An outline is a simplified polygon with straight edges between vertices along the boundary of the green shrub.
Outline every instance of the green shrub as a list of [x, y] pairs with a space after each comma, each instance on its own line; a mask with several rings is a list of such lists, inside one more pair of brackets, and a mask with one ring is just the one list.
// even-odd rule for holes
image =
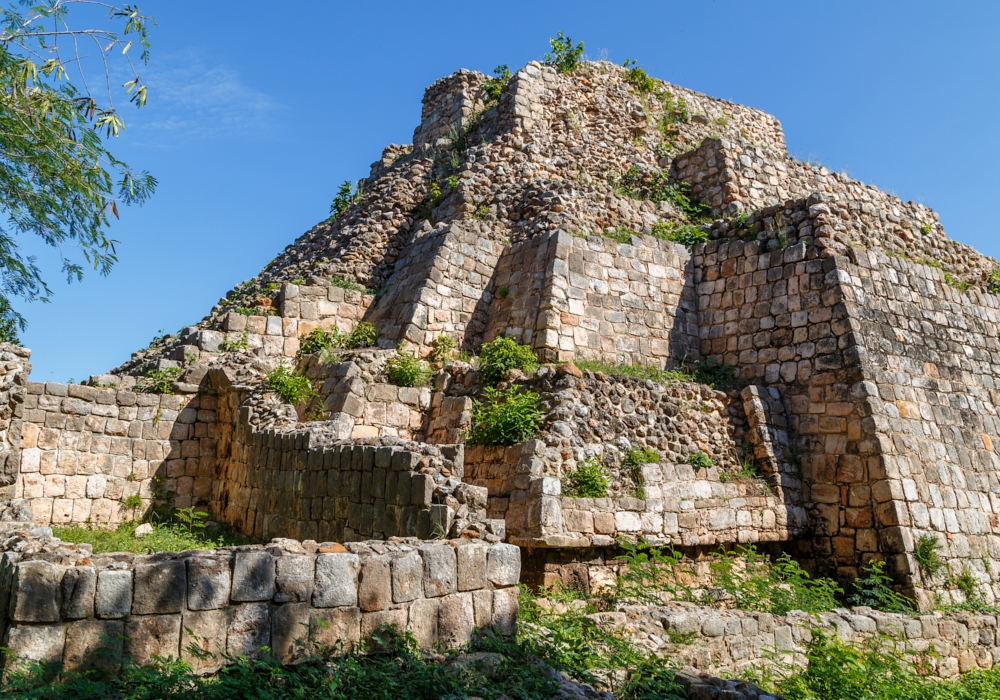
[[339, 330], [335, 325], [329, 331], [321, 328], [314, 329], [307, 337], [300, 340], [299, 355], [307, 355], [339, 347], [342, 341]]
[[623, 65], [626, 69], [625, 80], [629, 83], [640, 93], [646, 93], [655, 92], [659, 86], [659, 81], [647, 74], [642, 68], [638, 66], [635, 59], [627, 59]]
[[661, 95], [661, 104], [663, 108], [664, 114], [659, 126], [661, 131], [667, 131], [669, 126], [678, 123], [688, 123], [690, 120], [690, 114], [685, 99], [681, 97], [674, 98], [674, 94], [666, 90]]
[[930, 535], [922, 535], [918, 539], [914, 553], [914, 558], [923, 573], [929, 578], [934, 578], [941, 569], [945, 566], [945, 562], [940, 558], [938, 551], [942, 545], [936, 536]]
[[167, 367], [162, 369], [152, 369], [146, 372], [143, 376], [151, 381], [139, 390], [143, 393], [173, 394], [173, 390], [172, 383], [177, 380], [182, 372], [181, 368], [171, 367]]
[[546, 61], [554, 64], [559, 72], [566, 74], [573, 73], [579, 66], [582, 60], [584, 49], [584, 42], [579, 42], [575, 47], [571, 39], [560, 31], [555, 38], [550, 38], [551, 53], [546, 53], [544, 57]]
[[626, 454], [624, 460], [624, 467], [637, 488], [636, 496], [641, 497], [644, 492], [643, 483], [642, 467], [646, 464], [655, 463], [659, 463], [661, 458], [658, 452], [644, 447], [637, 446], [631, 448]]
[[710, 566], [713, 584], [733, 597], [735, 607], [741, 610], [764, 612], [780, 615], [796, 610], [812, 613], [829, 611], [839, 605], [837, 596], [844, 592], [834, 581], [824, 578], [813, 579], [787, 554], [783, 554], [772, 562], [758, 553], [755, 546], [739, 546], [736, 550], [713, 553]]
[[[677, 682], [675, 671], [654, 655], [641, 660], [631, 669], [627, 671], [626, 679], [622, 687], [614, 696], [619, 700], [682, 700], [687, 697], [681, 685]], [[667, 632], [673, 642], [675, 633]], [[689, 634], [691, 642], [695, 635]]]
[[348, 290], [356, 291], [364, 293], [368, 293], [369, 290], [352, 280], [336, 276], [330, 280], [331, 286]]
[[503, 64], [497, 66], [494, 70], [495, 77], [489, 78], [482, 84], [482, 88], [487, 97], [486, 103], [491, 106], [499, 101], [501, 97], [503, 88], [508, 81], [511, 75], [509, 64]]
[[220, 344], [220, 349], [224, 352], [228, 352], [247, 349], [249, 344], [248, 336], [248, 332], [245, 330], [239, 339], [233, 340], [226, 338]]
[[714, 461], [707, 454], [702, 451], [698, 451], [688, 454], [685, 458], [685, 463], [698, 468], [707, 468], [714, 465]]
[[472, 423], [469, 433], [468, 440], [470, 445], [514, 445], [532, 438], [536, 435], [544, 419], [539, 396], [535, 392], [527, 391], [518, 394], [516, 387], [510, 387], [504, 392], [488, 387], [483, 393], [484, 400], [474, 402], [472, 412]]
[[854, 582], [855, 592], [849, 599], [849, 603], [856, 606], [865, 606], [892, 613], [910, 613], [915, 610], [914, 601], [891, 588], [892, 579], [884, 571], [885, 561], [873, 561], [862, 571], [863, 575]]
[[266, 375], [264, 383], [268, 389], [278, 394], [284, 403], [298, 405], [316, 396], [309, 379], [303, 376], [294, 374], [287, 365], [280, 365]]
[[497, 289], [496, 296], [500, 299], [504, 299], [508, 297], [509, 291], [509, 287], [506, 285], [500, 285]]
[[692, 248], [697, 244], [709, 241], [709, 233], [697, 225], [689, 225], [679, 226], [670, 222], [661, 221], [654, 225], [652, 231], [652, 235], [657, 238], [681, 244], [688, 248]]
[[588, 460], [578, 463], [575, 469], [564, 476], [562, 480], [563, 490], [566, 496], [581, 498], [606, 498], [609, 481], [604, 467], [598, 460]]
[[343, 348], [353, 349], [374, 346], [377, 341], [378, 335], [376, 330], [372, 324], [363, 320], [343, 339]]
[[987, 282], [987, 288], [991, 293], [1000, 295], [1000, 268], [995, 268], [989, 275]]
[[933, 226], [930, 222], [926, 222], [919, 227], [919, 229], [922, 235], [930, 235], [933, 231]]
[[395, 356], [388, 359], [386, 373], [389, 382], [397, 386], [406, 387], [422, 386], [426, 384], [431, 374], [430, 369], [424, 361], [419, 359], [411, 352], [400, 349]]
[[340, 186], [337, 193], [334, 197], [330, 209], [331, 218], [336, 219], [348, 208], [353, 204], [359, 201], [363, 195], [363, 189], [359, 186], [355, 192], [353, 184], [348, 180], [345, 180]]
[[537, 360], [533, 351], [529, 346], [519, 344], [512, 337], [500, 336], [482, 346], [480, 353], [480, 360], [479, 367], [484, 383], [492, 385], [502, 380], [506, 372], [510, 369], [516, 369], [526, 372], [532, 372], [537, 366]]
[[683, 563], [683, 554], [670, 547], [656, 547], [642, 541], [633, 544], [621, 538], [617, 543], [625, 552], [615, 560], [620, 564], [615, 587], [611, 595], [616, 603], [657, 605], [663, 603], [664, 593], [669, 599], [690, 602], [695, 601], [694, 593], [686, 581], [690, 581], [694, 574], [693, 570]]
[[431, 355], [432, 362], [439, 365], [443, 365], [449, 361], [453, 355], [456, 347], [455, 340], [447, 336], [440, 336], [431, 343], [432, 348]]
[[621, 244], [630, 244], [633, 236], [637, 236], [640, 235], [624, 226], [619, 225], [610, 231], [602, 234], [606, 237], [610, 238]]

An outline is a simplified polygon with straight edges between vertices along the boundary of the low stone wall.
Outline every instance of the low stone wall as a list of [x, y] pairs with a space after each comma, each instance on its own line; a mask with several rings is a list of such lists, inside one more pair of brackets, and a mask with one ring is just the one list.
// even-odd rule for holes
[[476, 628], [492, 627], [509, 636], [516, 625], [520, 555], [518, 547], [465, 540], [428, 542], [402, 541], [343, 544], [275, 540], [268, 544], [144, 556], [121, 553], [92, 556], [87, 547], [76, 547], [23, 533], [18, 539], [24, 552], [6, 551], [0, 561], [0, 637], [17, 661], [58, 663], [67, 672], [96, 667], [113, 672], [125, 661], [145, 665], [155, 656], [181, 658], [199, 672], [211, 672], [238, 656], [257, 658], [269, 653], [284, 664], [293, 662], [322, 647], [349, 650], [383, 627], [412, 631], [422, 648], [459, 648], [468, 642]]
[[[140, 393], [72, 384], [28, 383], [24, 404], [24, 419], [21, 429], [21, 465], [14, 497], [26, 499], [37, 525], [77, 523], [114, 524], [143, 513], [154, 498], [154, 477], [161, 478], [163, 494], [172, 494], [170, 505], [186, 507], [210, 493], [215, 464], [216, 398], [207, 394], [200, 396]], [[143, 502], [128, 513], [122, 503], [137, 494]]]
[[592, 615], [594, 619], [631, 631], [637, 641], [656, 653], [705, 672], [725, 675], [742, 673], [751, 668], [778, 664], [803, 666], [806, 662], [803, 654], [817, 629], [844, 641], [857, 643], [880, 634], [899, 651], [918, 654], [912, 658], [925, 671], [941, 677], [949, 677], [979, 669], [990, 669], [1000, 661], [1000, 619], [991, 615], [952, 615], [932, 614], [917, 616], [884, 613], [867, 608], [844, 609], [812, 615], [795, 611], [783, 616], [732, 610], [720, 610], [688, 604], [672, 604], [664, 606], [626, 606], [617, 611]]

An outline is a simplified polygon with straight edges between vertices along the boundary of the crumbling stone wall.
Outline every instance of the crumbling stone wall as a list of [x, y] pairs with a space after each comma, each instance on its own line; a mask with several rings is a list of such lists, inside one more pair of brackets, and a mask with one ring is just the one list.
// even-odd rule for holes
[[154, 656], [180, 658], [200, 673], [212, 672], [237, 657], [258, 658], [268, 653], [282, 663], [290, 663], [321, 647], [350, 650], [384, 626], [411, 631], [422, 648], [461, 648], [477, 628], [493, 627], [504, 634], [512, 634], [516, 620], [520, 556], [516, 546], [463, 540], [430, 542], [406, 541], [340, 544], [273, 540], [266, 546], [252, 545], [182, 553], [93, 555], [88, 548], [67, 545], [43, 536], [28, 540], [15, 535], [22, 551], [7, 550], [0, 560], [0, 638], [18, 662], [50, 662], [69, 672], [95, 668], [115, 673], [123, 662], [149, 664]]
[[17, 497], [18, 478], [22, 453], [21, 437], [24, 414], [24, 404], [27, 394], [28, 377], [31, 369], [30, 360], [30, 350], [11, 344], [0, 344], [0, 503], [7, 502]]

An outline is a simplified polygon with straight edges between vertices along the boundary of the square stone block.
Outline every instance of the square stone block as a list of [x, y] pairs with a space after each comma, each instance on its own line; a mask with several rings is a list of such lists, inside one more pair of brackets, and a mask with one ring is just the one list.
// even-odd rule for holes
[[345, 607], [333, 609], [312, 609], [310, 625], [314, 642], [320, 652], [327, 650], [339, 653], [353, 650], [360, 639], [361, 631], [361, 610], [357, 607]]
[[222, 609], [186, 613], [182, 615], [180, 657], [197, 672], [204, 673], [216, 670], [225, 663], [224, 655], [227, 649], [228, 610]]
[[180, 642], [181, 614], [173, 615], [157, 615], [132, 617], [125, 622], [125, 638], [124, 652], [133, 664], [146, 665], [152, 662], [154, 655], [164, 659], [180, 657]]
[[138, 615], [180, 613], [186, 589], [186, 567], [184, 560], [161, 560], [141, 563], [134, 568], [134, 591], [132, 605], [132, 613]]
[[225, 606], [229, 603], [231, 581], [230, 558], [226, 556], [197, 556], [187, 559], [187, 608], [192, 611], [217, 609]]
[[245, 656], [249, 658], [261, 658], [265, 653], [262, 647], [270, 645], [271, 619], [268, 603], [247, 603], [233, 606], [228, 609], [229, 616], [226, 647], [228, 656]]
[[275, 588], [275, 566], [274, 559], [268, 552], [254, 552], [237, 552], [234, 557], [233, 580], [231, 599], [235, 602], [253, 602], [270, 600], [274, 596]]

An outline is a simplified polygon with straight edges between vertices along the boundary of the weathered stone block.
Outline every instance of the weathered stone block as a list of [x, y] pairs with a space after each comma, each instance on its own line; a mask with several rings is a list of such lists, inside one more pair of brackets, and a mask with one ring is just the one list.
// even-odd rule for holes
[[419, 599], [412, 602], [409, 607], [409, 611], [407, 629], [412, 632], [419, 646], [423, 649], [429, 649], [433, 648], [438, 638], [438, 612], [441, 598], [433, 599]]
[[120, 666], [122, 658], [124, 623], [120, 621], [104, 620], [81, 620], [68, 625], [66, 633], [66, 643], [63, 656], [63, 669], [68, 672], [75, 672], [90, 669], [96, 669], [110, 673], [116, 672]]
[[316, 561], [316, 571], [315, 586], [312, 598], [312, 606], [321, 608], [357, 605], [357, 583], [359, 564], [358, 556], [350, 553], [319, 554]]
[[154, 614], [177, 613], [181, 611], [186, 589], [186, 567], [184, 561], [161, 560], [137, 564], [134, 570], [134, 594], [132, 605], [132, 614]]
[[472, 593], [455, 593], [441, 598], [438, 616], [438, 639], [447, 648], [459, 648], [469, 643], [475, 623]]
[[187, 609], [192, 610], [209, 610], [221, 608], [227, 605], [229, 601], [231, 580], [230, 559], [226, 556], [196, 556], [187, 560]]
[[53, 664], [61, 662], [65, 645], [67, 626], [63, 625], [51, 625], [43, 626], [26, 625], [12, 627], [9, 631], [5, 645], [19, 662], [45, 662]]
[[361, 622], [361, 637], [369, 642], [376, 649], [381, 648], [380, 639], [375, 633], [387, 628], [392, 628], [399, 634], [403, 634], [406, 628], [407, 620], [407, 611], [403, 609], [390, 610], [362, 613]]
[[181, 614], [173, 615], [157, 615], [133, 617], [125, 622], [124, 633], [125, 637], [124, 654], [135, 664], [146, 665], [152, 662], [154, 655], [164, 659], [180, 657], [180, 640]]
[[454, 549], [450, 546], [444, 545], [425, 545], [418, 548], [423, 562], [423, 579], [424, 595], [429, 598], [442, 596], [455, 592], [457, 583], [456, 558]]
[[392, 580], [389, 561], [381, 557], [370, 557], [361, 566], [358, 583], [358, 604], [362, 611], [368, 612], [386, 609], [392, 600]]
[[501, 543], [491, 546], [488, 555], [488, 578], [495, 586], [503, 587], [516, 585], [520, 579], [520, 549], [514, 545]]
[[314, 642], [319, 648], [340, 649], [344, 651], [352, 651], [360, 639], [361, 631], [361, 610], [357, 607], [345, 607], [333, 609], [311, 609], [310, 625]]
[[60, 613], [62, 588], [61, 584], [65, 568], [46, 561], [23, 561], [16, 565], [12, 586], [13, 596], [11, 607], [11, 618], [17, 622], [58, 622]]
[[516, 628], [518, 605], [518, 594], [519, 590], [516, 586], [493, 591], [493, 605], [492, 624], [501, 634], [508, 635], [513, 634]]
[[84, 619], [94, 616], [94, 601], [97, 583], [97, 572], [93, 567], [87, 566], [68, 567], [63, 577], [61, 586], [62, 590], [62, 614], [65, 619], [70, 620]]
[[228, 620], [226, 649], [229, 656], [245, 656], [249, 658], [259, 658], [265, 654], [262, 647], [270, 645], [270, 631], [271, 627], [269, 606], [265, 603], [245, 603], [228, 608], [229, 616]]
[[122, 618], [129, 614], [132, 604], [132, 572], [127, 570], [104, 570], [99, 572], [95, 597], [95, 615], [100, 618]]
[[475, 620], [475, 624], [477, 628], [483, 628], [488, 626], [492, 623], [493, 607], [493, 591], [487, 589], [472, 591]]
[[423, 561], [419, 553], [414, 551], [395, 558], [391, 562], [392, 588], [393, 602], [400, 603], [410, 601], [422, 596]]
[[[190, 665], [196, 672], [209, 672], [218, 668], [225, 662], [224, 656], [227, 646], [228, 610], [222, 609], [215, 609], [183, 614], [181, 628], [181, 644], [180, 649], [181, 659]], [[192, 648], [198, 650], [198, 654], [192, 653]]]
[[274, 610], [272, 616], [271, 645], [273, 657], [281, 663], [293, 663], [300, 660], [311, 651], [308, 647], [311, 611], [308, 603], [291, 603], [277, 606]]
[[268, 552], [237, 552], [234, 557], [233, 576], [233, 582], [231, 598], [234, 602], [252, 602], [269, 600], [274, 596], [275, 588], [275, 566], [274, 559]]
[[486, 588], [487, 584], [487, 553], [489, 549], [487, 545], [480, 543], [473, 543], [456, 548], [457, 568], [457, 587], [459, 591], [467, 591]]
[[308, 602], [312, 596], [315, 571], [315, 559], [310, 556], [288, 555], [276, 558], [276, 575], [275, 582], [276, 592], [274, 599], [276, 603], [299, 602]]

